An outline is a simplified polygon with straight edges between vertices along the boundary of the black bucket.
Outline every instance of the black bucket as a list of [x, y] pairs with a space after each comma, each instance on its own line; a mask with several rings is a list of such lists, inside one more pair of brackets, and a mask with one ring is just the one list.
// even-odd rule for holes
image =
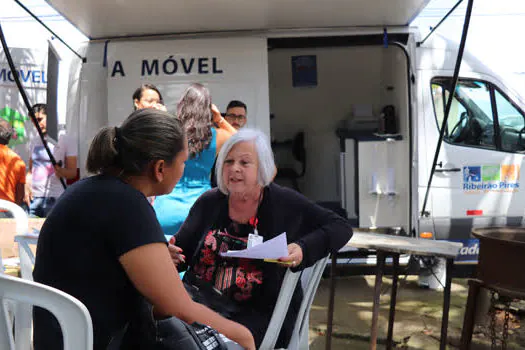
[[495, 286], [519, 292], [525, 292], [525, 228], [515, 227], [493, 227], [489, 228], [472, 229], [472, 233], [480, 242], [479, 258], [477, 270], [477, 277], [486, 284]]

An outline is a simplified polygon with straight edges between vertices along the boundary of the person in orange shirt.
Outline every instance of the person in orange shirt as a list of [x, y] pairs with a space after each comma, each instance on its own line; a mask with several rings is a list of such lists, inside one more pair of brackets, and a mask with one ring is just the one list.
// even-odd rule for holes
[[[13, 151], [7, 146], [9, 142], [13, 132], [11, 125], [5, 120], [0, 117], [0, 199], [1, 199], [10, 201], [22, 206], [24, 197], [25, 175], [26, 167], [24, 161]], [[11, 217], [10, 213], [5, 211], [0, 211], [0, 218]]]

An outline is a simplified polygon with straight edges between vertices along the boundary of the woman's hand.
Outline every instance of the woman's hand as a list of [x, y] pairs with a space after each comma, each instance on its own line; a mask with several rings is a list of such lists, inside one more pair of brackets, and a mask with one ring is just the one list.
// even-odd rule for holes
[[31, 184], [27, 184], [26, 182], [24, 196], [24, 201], [27, 205], [29, 207], [34, 198], [33, 197], [32, 188]]
[[222, 123], [220, 122], [224, 119], [223, 118], [219, 110], [215, 104], [212, 104], [211, 109], [212, 117], [212, 121], [217, 124]]
[[279, 261], [280, 261], [282, 266], [293, 267], [300, 265], [303, 259], [303, 254], [302, 249], [299, 245], [295, 243], [292, 243], [287, 246], [288, 250], [288, 256], [286, 257], [280, 258]]
[[245, 349], [250, 350], [256, 350], [255, 342], [253, 336], [250, 331], [246, 327], [239, 324], [240, 331], [238, 335], [235, 338], [237, 339], [231, 339], [234, 341], [239, 344], [239, 345]]
[[54, 168], [56, 176], [60, 178], [66, 177], [66, 174], [64, 172], [65, 169], [59, 165], [57, 164], [53, 166], [55, 167]]
[[169, 242], [168, 249], [171, 256], [172, 260], [176, 267], [177, 265], [181, 263], [185, 263], [185, 257], [182, 253], [183, 250], [179, 247], [175, 245], [176, 240], [175, 236], [172, 236]]
[[166, 106], [160, 103], [156, 103], [153, 107], [155, 109], [160, 110], [162, 111], [167, 112], [167, 110]]
[[55, 174], [58, 178], [73, 179], [77, 177], [77, 157], [75, 156], [66, 156], [65, 162], [65, 166], [62, 165], [64, 165], [62, 161], [58, 161], [54, 166]]

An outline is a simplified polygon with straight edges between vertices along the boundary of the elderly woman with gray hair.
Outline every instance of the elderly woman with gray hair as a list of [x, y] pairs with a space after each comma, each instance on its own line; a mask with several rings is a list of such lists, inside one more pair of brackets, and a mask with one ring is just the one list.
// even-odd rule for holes
[[[186, 220], [171, 242], [172, 257], [180, 272], [189, 269], [184, 278], [192, 283], [211, 285], [235, 307], [228, 307], [228, 317], [246, 326], [252, 332], [257, 346], [261, 343], [270, 320], [287, 267], [291, 266], [292, 270], [300, 270], [310, 266], [330, 253], [339, 250], [352, 237], [352, 228], [346, 220], [332, 212], [317, 205], [298, 193], [273, 183], [275, 165], [269, 141], [265, 134], [257, 130], [242, 129], [227, 140], [219, 153], [216, 168], [219, 187], [208, 191], [195, 202]], [[278, 263], [265, 262], [261, 260], [226, 258], [219, 255], [222, 251], [246, 249], [248, 236], [256, 229], [265, 241], [286, 231], [288, 243], [288, 256], [280, 258]], [[297, 286], [276, 347], [287, 347], [302, 298], [302, 288]]]

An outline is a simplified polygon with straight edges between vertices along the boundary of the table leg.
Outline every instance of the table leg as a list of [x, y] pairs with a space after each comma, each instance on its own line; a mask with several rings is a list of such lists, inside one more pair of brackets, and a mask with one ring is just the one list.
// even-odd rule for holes
[[335, 278], [337, 259], [337, 252], [332, 253], [331, 259], [330, 280], [330, 289], [328, 310], [327, 321], [326, 341], [325, 346], [325, 350], [331, 350], [331, 341], [333, 324], [333, 320], [335, 297]]
[[374, 290], [373, 310], [372, 315], [371, 335], [370, 348], [372, 350], [376, 350], [377, 346], [378, 328], [378, 322], [380, 302], [380, 296], [385, 263], [385, 253], [381, 251], [377, 251], [377, 269]]
[[454, 261], [453, 257], [446, 260], [446, 281], [444, 289], [444, 299], [443, 306], [442, 323], [440, 341], [440, 350], [445, 350], [447, 345], [448, 320], [449, 316], [450, 300], [451, 288], [452, 276], [452, 272]]
[[392, 256], [393, 260], [392, 273], [392, 281], [391, 296], [390, 305], [389, 318], [387, 338], [387, 343], [386, 348], [390, 350], [393, 346], [393, 332], [395, 316], [395, 310], [397, 294], [398, 278], [399, 258], [399, 254], [395, 253]]

